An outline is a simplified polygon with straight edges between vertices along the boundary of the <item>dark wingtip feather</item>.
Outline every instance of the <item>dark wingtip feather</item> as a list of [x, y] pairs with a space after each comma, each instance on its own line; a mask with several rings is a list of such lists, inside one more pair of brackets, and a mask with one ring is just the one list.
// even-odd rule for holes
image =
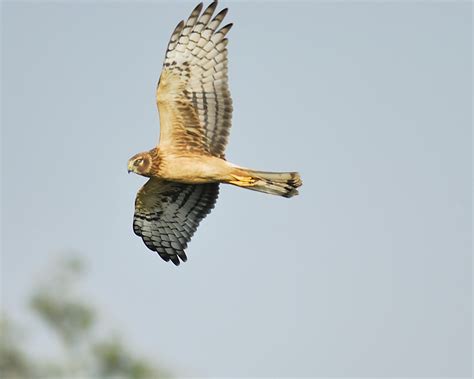
[[214, 20], [219, 19], [223, 20], [226, 15], [227, 15], [228, 11], [228, 8], [225, 8], [221, 10], [214, 18]]
[[187, 23], [189, 23], [193, 18], [196, 19], [197, 19], [202, 10], [203, 6], [203, 2], [201, 2], [193, 9], [188, 18]]
[[[227, 24], [218, 30], [217, 33], [223, 34], [224, 37], [228, 32], [229, 32], [233, 25], [233, 23], [228, 23], [230, 24]], [[223, 37], [223, 41], [228, 39], [224, 38]]]
[[211, 16], [213, 14], [218, 4], [218, 1], [216, 0], [213, 1], [205, 10], [203, 14], [208, 14], [208, 12]]
[[187, 261], [187, 257], [184, 251], [183, 250], [179, 250], [178, 252], [177, 250], [177, 253], [179, 257], [182, 261], [182, 262], [186, 262]]
[[156, 251], [161, 258], [166, 262], [168, 262], [170, 260], [169, 256], [165, 253], [161, 252], [157, 250]]
[[193, 9], [192, 13], [198, 12], [199, 13], [200, 13], [203, 7], [203, 2], [201, 2]]
[[173, 255], [175, 256], [171, 256], [170, 259], [175, 266], [179, 266], [180, 265], [180, 261], [177, 255]]

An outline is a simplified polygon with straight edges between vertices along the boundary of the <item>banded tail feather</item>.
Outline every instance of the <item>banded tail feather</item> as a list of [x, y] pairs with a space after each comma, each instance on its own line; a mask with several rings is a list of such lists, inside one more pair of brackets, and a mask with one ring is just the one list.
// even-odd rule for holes
[[273, 172], [259, 171], [241, 168], [237, 168], [233, 174], [231, 174], [232, 180], [229, 180], [228, 183], [241, 187], [256, 191], [284, 197], [289, 198], [299, 194], [298, 190], [296, 189], [302, 185], [302, 181], [298, 172]]

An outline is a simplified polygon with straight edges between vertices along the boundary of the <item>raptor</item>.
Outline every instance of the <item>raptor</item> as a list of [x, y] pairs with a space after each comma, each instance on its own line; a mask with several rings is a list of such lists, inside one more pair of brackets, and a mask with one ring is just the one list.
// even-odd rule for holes
[[265, 172], [238, 166], [227, 161], [224, 154], [228, 139], [233, 109], [228, 83], [227, 35], [233, 24], [220, 27], [228, 11], [224, 9], [214, 16], [217, 6], [216, 0], [203, 11], [202, 2], [196, 6], [186, 21], [179, 22], [173, 32], [168, 45], [156, 93], [160, 122], [160, 136], [158, 145], [150, 150], [135, 155], [128, 161], [128, 171], [150, 178], [136, 196], [133, 226], [134, 233], [142, 238], [146, 246], [159, 254], [161, 258], [177, 265], [187, 260], [185, 249], [200, 222], [215, 205], [221, 183], [289, 198], [298, 194], [297, 188], [303, 184], [297, 172]]

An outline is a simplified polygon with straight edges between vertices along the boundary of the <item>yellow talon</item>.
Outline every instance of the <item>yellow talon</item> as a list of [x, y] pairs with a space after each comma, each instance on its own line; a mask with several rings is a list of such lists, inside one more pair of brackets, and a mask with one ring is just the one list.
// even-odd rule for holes
[[233, 181], [229, 181], [230, 184], [232, 184], [240, 186], [253, 186], [256, 181], [256, 179], [252, 177], [248, 176], [240, 176], [232, 174], [231, 176], [235, 179], [237, 180]]

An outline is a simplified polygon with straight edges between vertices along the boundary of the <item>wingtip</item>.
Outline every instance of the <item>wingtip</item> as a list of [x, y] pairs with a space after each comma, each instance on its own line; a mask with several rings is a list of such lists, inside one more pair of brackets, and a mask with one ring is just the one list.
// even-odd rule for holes
[[181, 260], [183, 263], [187, 261], [187, 257], [184, 251], [182, 250], [177, 252], [178, 256]]
[[205, 12], [210, 12], [212, 14], [214, 12], [218, 5], [218, 0], [215, 0], [206, 8]]
[[180, 20], [174, 29], [172, 35], [172, 39], [173, 41], [173, 37], [177, 36], [181, 31], [183, 28], [185, 24], [184, 25], [184, 20]]
[[203, 2], [200, 2], [193, 10], [191, 14], [198, 13], [200, 13], [201, 12], [204, 5]]
[[172, 257], [170, 257], [171, 262], [176, 266], [179, 266], [180, 265], [180, 261], [178, 257], [176, 256]]
[[225, 19], [223, 18], [227, 15], [228, 11], [228, 8], [225, 8], [223, 9], [219, 12], [218, 13], [215, 17], [214, 19]]
[[225, 35], [228, 33], [233, 26], [235, 24], [231, 23], [229, 23], [227, 24], [221, 28], [219, 29], [217, 33], [223, 33]]

